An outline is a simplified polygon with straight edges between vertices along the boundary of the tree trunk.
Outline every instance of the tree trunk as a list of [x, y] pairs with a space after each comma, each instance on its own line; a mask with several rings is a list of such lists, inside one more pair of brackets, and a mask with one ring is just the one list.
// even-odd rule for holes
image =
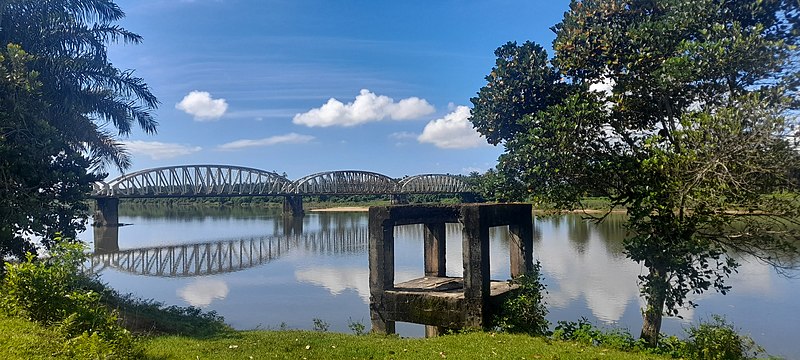
[[650, 273], [648, 277], [648, 281], [649, 289], [645, 295], [647, 304], [643, 312], [643, 324], [640, 338], [644, 339], [649, 345], [655, 347], [658, 343], [663, 316], [666, 293], [669, 284], [668, 283], [665, 271], [661, 271], [653, 267], [649, 269]]

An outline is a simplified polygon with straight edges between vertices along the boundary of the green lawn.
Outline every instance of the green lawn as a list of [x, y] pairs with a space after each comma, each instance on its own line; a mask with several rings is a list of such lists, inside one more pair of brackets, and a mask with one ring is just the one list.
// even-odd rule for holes
[[164, 336], [147, 339], [144, 343], [148, 357], [155, 359], [322, 359], [538, 359], [667, 359], [657, 356], [622, 352], [568, 342], [554, 341], [522, 335], [475, 333], [452, 335], [429, 339], [406, 339], [376, 335], [358, 336], [345, 334], [304, 331], [245, 331], [204, 339], [170, 336]]

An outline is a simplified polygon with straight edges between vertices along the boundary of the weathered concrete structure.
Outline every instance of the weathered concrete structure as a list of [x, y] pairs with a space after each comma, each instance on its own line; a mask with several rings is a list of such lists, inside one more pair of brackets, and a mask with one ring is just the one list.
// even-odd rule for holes
[[290, 216], [297, 217], [304, 217], [303, 200], [301, 195], [297, 195], [295, 196], [284, 196], [283, 205], [283, 213]]
[[97, 207], [94, 216], [94, 226], [108, 226], [115, 227], [120, 225], [118, 211], [120, 198], [112, 198], [97, 198], [96, 201]]
[[[434, 335], [437, 328], [479, 328], [489, 326], [493, 312], [497, 305], [517, 287], [506, 281], [492, 281], [489, 277], [489, 228], [508, 225], [510, 234], [510, 270], [512, 278], [532, 271], [532, 210], [529, 204], [473, 204], [444, 206], [416, 205], [377, 207], [371, 207], [369, 213], [370, 312], [373, 332], [394, 333], [395, 321], [410, 322], [428, 325], [425, 334]], [[394, 226], [424, 223], [424, 277], [397, 284], [394, 283]], [[463, 278], [447, 277], [445, 268], [445, 223], [459, 223], [463, 225]]]

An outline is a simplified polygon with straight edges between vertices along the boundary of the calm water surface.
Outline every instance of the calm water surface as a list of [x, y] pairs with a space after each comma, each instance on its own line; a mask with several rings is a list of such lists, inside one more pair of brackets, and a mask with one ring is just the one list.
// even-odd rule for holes
[[[127, 209], [122, 207], [120, 222], [134, 224], [116, 229], [94, 229], [93, 239], [96, 251], [95, 264], [105, 282], [120, 291], [170, 304], [195, 306], [220, 313], [236, 329], [277, 328], [283, 324], [291, 328], [310, 329], [316, 317], [330, 324], [330, 331], [349, 332], [347, 323], [355, 321], [369, 326], [367, 213], [309, 213], [300, 221], [286, 222], [279, 213], [266, 210], [169, 209], [153, 208]], [[599, 326], [621, 326], [638, 335], [641, 322], [637, 276], [646, 271], [641, 266], [626, 259], [622, 251], [622, 240], [626, 234], [621, 216], [613, 217], [600, 226], [588, 223], [575, 214], [560, 217], [535, 219], [534, 257], [541, 262], [546, 285], [550, 321], [588, 319]], [[742, 331], [749, 334], [771, 354], [800, 359], [800, 345], [796, 334], [800, 314], [800, 280], [783, 277], [769, 267], [745, 258], [739, 270], [728, 282], [734, 288], [727, 296], [709, 292], [695, 299], [701, 306], [681, 313], [683, 319], [666, 318], [663, 327], [664, 332], [683, 336], [683, 328], [713, 314], [723, 314]], [[396, 282], [419, 277], [423, 274], [421, 225], [396, 228]], [[509, 275], [507, 228], [493, 228], [491, 234], [490, 258], [492, 279], [507, 279]], [[460, 276], [462, 271], [460, 227], [450, 223], [447, 228], [447, 276]], [[398, 323], [398, 332], [406, 336], [424, 336], [423, 326]]]

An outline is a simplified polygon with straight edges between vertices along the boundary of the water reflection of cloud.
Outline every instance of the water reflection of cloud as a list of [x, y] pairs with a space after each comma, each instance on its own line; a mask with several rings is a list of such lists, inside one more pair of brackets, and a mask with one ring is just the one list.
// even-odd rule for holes
[[228, 286], [223, 280], [215, 279], [200, 278], [177, 290], [177, 294], [190, 305], [198, 307], [205, 307], [209, 305], [215, 300], [221, 300], [226, 298], [229, 292]]
[[[559, 220], [552, 221], [541, 221], [536, 224], [542, 232], [542, 240], [535, 243], [534, 248], [535, 255], [541, 262], [544, 274], [557, 282], [558, 288], [549, 288], [548, 302], [551, 306], [564, 307], [581, 298], [585, 299], [587, 306], [598, 319], [607, 322], [616, 322], [620, 320], [630, 302], [639, 300], [639, 291], [637, 283], [637, 276], [641, 270], [640, 265], [623, 258], [612, 256], [594, 226], [581, 222], [573, 222], [569, 224], [572, 234], [580, 234], [579, 239], [570, 239], [557, 229], [564, 224], [558, 224]], [[575, 240], [582, 246], [576, 247]]]
[[[370, 292], [369, 287], [369, 269], [357, 267], [312, 267], [295, 271], [295, 277], [298, 281], [312, 284], [326, 288], [331, 294], [335, 296], [340, 294], [347, 289], [351, 289], [356, 291], [365, 304], [369, 303]], [[402, 279], [418, 277], [417, 274], [412, 274], [400, 271], [395, 273], [396, 279]]]

